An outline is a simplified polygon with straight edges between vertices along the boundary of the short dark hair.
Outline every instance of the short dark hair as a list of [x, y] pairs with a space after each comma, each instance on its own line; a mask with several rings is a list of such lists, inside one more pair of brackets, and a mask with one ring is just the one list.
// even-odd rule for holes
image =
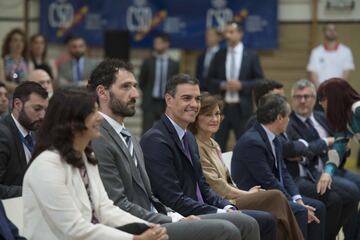
[[280, 89], [284, 87], [284, 85], [274, 80], [269, 80], [266, 79], [259, 81], [257, 85], [255, 87], [253, 91], [254, 101], [257, 106], [258, 103], [260, 98], [271, 91], [275, 89]]
[[181, 73], [176, 75], [175, 75], [168, 80], [166, 86], [165, 90], [165, 94], [168, 94], [174, 97], [176, 93], [176, 89], [178, 85], [183, 84], [199, 85], [199, 80], [191, 75]]
[[100, 63], [92, 72], [90, 76], [90, 78], [88, 82], [88, 89], [92, 91], [95, 91], [97, 86], [99, 85], [103, 85], [107, 89], [111, 87], [111, 86], [115, 81], [117, 72], [121, 69], [125, 70], [129, 72], [133, 73], [133, 69], [131, 64], [123, 61], [119, 59], [106, 59]]
[[5, 84], [1, 82], [0, 83], [0, 89], [1, 87], [6, 88]]
[[78, 40], [82, 40], [86, 43], [85, 39], [82, 37], [78, 35], [71, 35], [67, 37], [65, 42], [67, 43], [65, 44], [68, 44], [73, 41]]
[[23, 102], [24, 102], [28, 101], [31, 94], [34, 93], [45, 99], [48, 97], [48, 93], [47, 92], [39, 83], [30, 81], [25, 81], [16, 87], [14, 92], [13, 95], [13, 105], [16, 98], [19, 99]]
[[275, 94], [267, 94], [260, 98], [256, 114], [258, 122], [262, 124], [266, 124], [271, 123], [275, 121], [279, 114], [282, 116], [286, 116], [290, 113], [290, 109], [288, 105], [288, 103], [285, 97]]
[[[54, 149], [58, 151], [64, 161], [73, 166], [78, 168], [84, 165], [81, 154], [73, 148], [74, 134], [78, 132], [86, 131], [85, 119], [91, 114], [96, 111], [95, 107], [96, 99], [95, 95], [83, 89], [76, 89], [61, 89], [56, 91], [50, 100], [43, 122], [38, 132], [37, 139], [38, 139], [31, 161], [32, 161], [45, 150]], [[85, 153], [89, 162], [95, 165], [97, 162], [89, 145], [85, 148]]]
[[156, 34], [154, 38], [154, 40], [157, 38], [159, 38], [165, 42], [168, 42], [169, 44], [170, 40], [170, 36], [167, 34], [162, 32], [157, 34]]
[[226, 24], [229, 25], [231, 25], [236, 26], [236, 27], [239, 32], [243, 32], [243, 27], [241, 23], [237, 21], [230, 21]]

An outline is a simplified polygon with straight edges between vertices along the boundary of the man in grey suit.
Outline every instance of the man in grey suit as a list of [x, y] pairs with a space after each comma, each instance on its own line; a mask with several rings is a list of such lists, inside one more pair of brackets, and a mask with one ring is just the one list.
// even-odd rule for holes
[[119, 60], [109, 59], [102, 62], [92, 73], [88, 85], [89, 89], [96, 92], [101, 114], [104, 118], [101, 128], [102, 137], [93, 141], [92, 146], [99, 163], [99, 171], [106, 190], [109, 196], [114, 202], [114, 204], [134, 215], [150, 222], [162, 224], [166, 227], [170, 239], [238, 239], [252, 231], [258, 231], [258, 227], [255, 221], [244, 222], [241, 231], [235, 227], [235, 225], [226, 220], [218, 219], [210, 215], [201, 217], [191, 216], [184, 218], [180, 215], [175, 213], [167, 215], [167, 209], [152, 193], [148, 176], [145, 170], [144, 161], [142, 151], [137, 141], [127, 130], [124, 125], [124, 119], [135, 114], [135, 108], [136, 98], [138, 98], [137, 83], [135, 79], [130, 66]]
[[87, 48], [85, 40], [82, 38], [77, 36], [73, 36], [68, 39], [67, 44], [68, 49], [71, 59], [64, 63], [59, 66], [59, 73], [58, 84], [60, 87], [75, 86], [86, 86], [87, 82], [92, 71], [96, 66], [98, 62], [95, 60], [84, 56]]

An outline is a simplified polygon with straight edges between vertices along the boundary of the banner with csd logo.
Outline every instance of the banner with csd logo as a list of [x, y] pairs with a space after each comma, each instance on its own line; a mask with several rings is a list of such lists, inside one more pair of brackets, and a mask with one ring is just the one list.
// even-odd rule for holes
[[195, 49], [204, 48], [204, 34], [207, 28], [215, 28], [222, 30], [228, 21], [235, 20], [243, 23], [245, 33], [244, 42], [247, 47], [258, 49], [269, 49], [277, 47], [277, 0], [160, 0], [41, 0], [41, 19], [40, 30], [47, 38], [50, 43], [63, 43], [67, 35], [78, 35], [84, 37], [89, 45], [102, 47], [104, 32], [110, 30], [129, 30], [131, 34], [131, 46], [136, 47], [152, 47], [152, 39], [159, 32], [169, 33], [171, 40], [172, 48]]

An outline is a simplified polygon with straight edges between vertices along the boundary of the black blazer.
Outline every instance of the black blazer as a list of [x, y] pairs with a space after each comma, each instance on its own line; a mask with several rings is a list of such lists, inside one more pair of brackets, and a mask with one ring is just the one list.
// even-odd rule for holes
[[22, 143], [19, 136], [20, 133], [17, 127], [10, 114], [9, 114], [0, 121], [0, 197], [1, 199], [21, 196], [22, 192], [22, 184], [24, 175], [27, 167], [27, 163]]
[[202, 52], [199, 56], [197, 60], [195, 75], [197, 79], [198, 79], [200, 83], [200, 87], [201, 91], [206, 91], [208, 88], [206, 81], [206, 76], [203, 76], [204, 66], [204, 64], [206, 51], [207, 50], [203, 51]]
[[[185, 216], [193, 214], [195, 215], [211, 213], [216, 213], [218, 208], [223, 208], [227, 205], [231, 205], [231, 203], [217, 195], [210, 187], [207, 183], [203, 175], [199, 157], [198, 148], [194, 137], [190, 132], [190, 151], [192, 163], [183, 150], [182, 144], [173, 125], [165, 115], [162, 115], [160, 120], [148, 131], [144, 135], [140, 143], [144, 154], [146, 169], [151, 182], [152, 190], [162, 203]], [[205, 204], [198, 203], [196, 193], [196, 182], [198, 182]]]
[[[327, 160], [327, 155], [328, 147], [326, 143], [320, 138], [316, 138], [307, 130], [308, 128], [305, 123], [304, 123], [298, 118], [293, 111], [290, 115], [289, 126], [288, 124], [287, 133], [290, 139], [293, 140], [303, 139], [308, 142], [309, 146], [308, 145], [308, 150], [312, 153], [312, 157], [308, 157], [309, 165], [312, 168], [314, 164], [316, 164], [319, 156], [324, 162]], [[332, 131], [323, 112], [315, 111], [313, 113], [316, 120], [327, 132], [331, 136], [333, 135], [333, 131]], [[298, 164], [295, 162], [286, 161], [288, 162], [286, 163], [292, 174], [295, 177], [299, 176], [299, 171]]]
[[277, 189], [282, 191], [290, 200], [292, 196], [299, 194], [298, 189], [288, 171], [282, 158], [282, 166], [281, 170], [283, 179], [284, 188], [275, 176], [275, 171], [278, 171], [275, 167], [275, 160], [269, 140], [265, 131], [259, 123], [255, 123], [253, 127], [252, 127], [241, 136], [234, 149], [231, 164], [231, 174], [235, 182], [239, 188], [247, 190], [256, 185], [260, 185], [263, 189]]
[[[144, 61], [141, 67], [139, 78], [139, 84], [141, 91], [142, 89], [143, 96], [142, 105], [143, 109], [144, 109], [151, 106], [152, 94], [155, 80], [156, 64], [156, 57], [151, 57], [151, 58], [144, 60]], [[179, 73], [179, 63], [176, 61], [169, 58], [168, 64], [167, 75], [167, 79], [168, 79], [175, 75]]]
[[[244, 48], [242, 61], [239, 75], [239, 79], [242, 84], [242, 88], [239, 92], [241, 100], [241, 106], [244, 114], [248, 116], [253, 112], [252, 90], [259, 80], [264, 78], [263, 73], [258, 56], [255, 52], [248, 49]], [[208, 83], [209, 91], [213, 94], [220, 94], [224, 95], [226, 91], [221, 91], [220, 88], [221, 83], [226, 80], [226, 61], [227, 49], [220, 49], [216, 54], [210, 65], [208, 76]]]

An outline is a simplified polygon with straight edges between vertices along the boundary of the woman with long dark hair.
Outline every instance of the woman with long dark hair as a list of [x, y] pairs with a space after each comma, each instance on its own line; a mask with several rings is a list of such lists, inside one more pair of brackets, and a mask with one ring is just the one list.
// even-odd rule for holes
[[328, 160], [326, 164], [322, 175], [318, 184], [318, 192], [322, 192], [331, 187], [331, 177], [344, 158], [347, 150], [347, 144], [352, 137], [360, 141], [360, 94], [346, 81], [339, 78], [332, 78], [322, 83], [318, 89], [318, 97], [320, 105], [323, 107], [330, 125], [335, 131], [334, 137], [335, 139], [334, 143], [328, 153]]
[[[63, 90], [55, 93], [51, 100], [44, 120], [37, 137], [37, 142], [30, 165], [25, 175], [23, 185], [24, 219], [24, 235], [29, 239], [43, 240], [60, 239], [160, 239], [168, 239], [165, 228], [156, 225], [152, 225], [114, 206], [112, 201], [107, 196], [98, 172], [97, 162], [89, 144], [92, 139], [100, 136], [99, 126], [102, 120], [101, 115], [97, 112], [96, 99], [94, 95], [78, 90]], [[129, 232], [140, 235], [133, 235]]]
[[36, 69], [41, 69], [47, 72], [51, 78], [52, 79], [54, 79], [53, 70], [48, 61], [47, 60], [47, 41], [45, 37], [41, 34], [39, 33], [30, 37], [29, 46], [29, 67], [30, 71]]
[[236, 204], [238, 209], [249, 209], [267, 211], [273, 214], [278, 219], [277, 235], [277, 239], [303, 239], [303, 236], [285, 196], [279, 190], [270, 190], [266, 191], [260, 188], [260, 186], [255, 186], [248, 191], [240, 190], [234, 183], [227, 168], [223, 162], [219, 144], [211, 137], [218, 131], [223, 116], [222, 113], [223, 103], [218, 97], [203, 92], [201, 100], [201, 107], [194, 123], [190, 125], [190, 129], [195, 135], [199, 150], [201, 163], [204, 175], [207, 181], [213, 190], [222, 197]]

